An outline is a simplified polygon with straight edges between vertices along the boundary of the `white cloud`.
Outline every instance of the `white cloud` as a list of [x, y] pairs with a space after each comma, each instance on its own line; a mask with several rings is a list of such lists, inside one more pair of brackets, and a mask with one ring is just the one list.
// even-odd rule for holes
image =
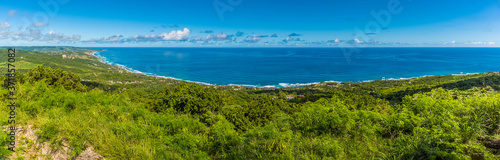
[[108, 37], [104, 37], [97, 39], [91, 39], [84, 42], [97, 42], [101, 43], [106, 42], [121, 42], [125, 41], [121, 38], [123, 38], [123, 35], [117, 34], [118, 35], [113, 35]]
[[80, 35], [65, 36], [63, 33], [55, 33], [51, 28], [51, 31], [47, 34], [45, 34], [43, 38], [40, 40], [45, 41], [52, 41], [63, 42], [76, 41], [80, 41], [81, 37]]
[[0, 22], [0, 29], [7, 28], [9, 28], [11, 25], [7, 22]]
[[300, 38], [293, 38], [289, 36], [288, 35], [285, 39], [285, 41], [300, 41]]
[[0, 39], [10, 38], [15, 41], [16, 40], [38, 41], [50, 41], [65, 42], [76, 41], [80, 41], [81, 36], [79, 35], [66, 36], [62, 33], [57, 33], [52, 30], [46, 34], [42, 34], [39, 28], [30, 27], [23, 31], [22, 31], [15, 33], [8, 31], [4, 31], [0, 32]]
[[260, 35], [253, 35], [250, 39], [246, 39], [242, 41], [244, 42], [251, 43], [255, 43], [259, 42], [262, 38], [264, 36]]
[[191, 41], [209, 41], [213, 40], [216, 41], [231, 40], [232, 35], [228, 35], [224, 33], [219, 33], [214, 36], [213, 34], [209, 34], [204, 38], [200, 36], [198, 36], [194, 37]]
[[197, 36], [192, 39], [195, 41], [202, 41], [204, 39], [200, 36]]
[[0, 31], [0, 39], [5, 39], [9, 38], [9, 37], [11, 34], [11, 32], [7, 30], [2, 30], [4, 31]]
[[114, 42], [121, 41], [121, 38], [124, 36], [120, 34], [116, 34], [118, 35], [113, 35], [109, 37], [105, 37], [103, 40], [103, 41], [110, 42]]
[[353, 40], [357, 43], [364, 43], [364, 41], [360, 41], [359, 39], [355, 39]]
[[216, 39], [223, 39], [227, 38], [228, 35], [224, 33], [218, 33], [216, 37], [218, 38]]
[[39, 29], [30, 27], [23, 31], [15, 33], [11, 33], [11, 39], [14, 40], [26, 40], [30, 41], [39, 40], [42, 36], [41, 31]]
[[10, 10], [8, 14], [8, 16], [12, 17], [13, 16], [17, 15], [17, 10]]
[[222, 33], [218, 33], [215, 38], [214, 40], [220, 41], [225, 40], [230, 40], [231, 38], [232, 37], [226, 34], [221, 32]]
[[176, 41], [187, 40], [190, 34], [190, 30], [188, 28], [184, 28], [184, 30], [183, 31], [179, 30], [177, 31], [173, 31], [169, 33], [164, 33], [160, 34], [161, 39], [167, 41]]
[[192, 39], [192, 41], [209, 41], [213, 39], [214, 37], [214, 35], [210, 34], [209, 34], [204, 38], [200, 37], [202, 36], [197, 36]]
[[211, 34], [210, 34], [206, 36], [205, 40], [211, 40], [214, 36]]
[[467, 44], [480, 45], [484, 44], [487, 42], [476, 41], [472, 41], [474, 42], [468, 42], [464, 43]]
[[32, 41], [40, 39], [42, 36], [42, 34], [39, 29], [29, 27], [31, 28], [27, 28], [26, 31], [23, 31], [15, 33], [12, 34], [11, 37], [13, 40], [25, 40]]
[[469, 41], [462, 44], [471, 45], [495, 45], [496, 43], [497, 42], [493, 42], [479, 41]]
[[107, 37], [103, 37], [98, 39], [92, 39], [84, 41], [83, 42], [107, 43], [113, 43], [134, 42], [147, 42], [168, 41], [182, 41], [187, 40], [190, 34], [190, 30], [188, 28], [184, 28], [184, 30], [173, 31], [169, 33], [163, 33], [159, 35], [154, 34], [150, 35], [137, 35], [131, 36], [127, 38], [124, 38], [124, 36], [119, 34]]

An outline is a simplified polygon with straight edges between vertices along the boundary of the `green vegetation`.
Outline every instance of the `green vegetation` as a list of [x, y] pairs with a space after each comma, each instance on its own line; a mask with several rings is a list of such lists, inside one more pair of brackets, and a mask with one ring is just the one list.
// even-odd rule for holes
[[10, 48], [14, 48], [19, 50], [32, 51], [47, 53], [55, 53], [72, 51], [91, 52], [96, 50], [97, 49], [80, 48], [68, 46], [17, 46], [13, 47], [5, 46], [4, 47], [0, 47], [1, 48], [7, 49]]
[[[331, 82], [299, 88], [261, 89], [232, 86], [206, 86], [128, 73], [116, 67], [101, 63], [95, 58], [77, 50], [54, 53], [19, 51], [17, 56], [24, 56], [17, 64], [27, 63], [41, 66], [28, 69], [21, 69], [17, 77], [17, 95], [18, 99], [17, 120], [20, 126], [33, 125], [40, 130], [36, 133], [40, 141], [50, 142], [53, 147], [61, 146], [64, 141], [74, 148], [70, 156], [75, 156], [91, 145], [99, 153], [107, 159], [474, 159], [500, 159], [499, 147], [490, 145], [500, 139], [500, 75], [495, 73], [455, 76], [437, 76], [395, 81], [376, 81], [364, 83], [337, 83]], [[7, 106], [7, 90], [3, 87], [0, 91], [0, 105]], [[7, 116], [0, 116], [1, 126], [7, 126]], [[1, 107], [0, 115], [7, 115], [9, 111], [7, 107]], [[5, 145], [7, 136], [1, 133], [0, 140]], [[62, 58], [61, 54], [74, 55], [74, 59]], [[1, 147], [0, 153], [9, 154], [5, 147]], [[295, 99], [287, 100], [287, 95], [295, 95]], [[28, 148], [17, 149], [22, 152]], [[31, 147], [34, 142], [27, 142]]]

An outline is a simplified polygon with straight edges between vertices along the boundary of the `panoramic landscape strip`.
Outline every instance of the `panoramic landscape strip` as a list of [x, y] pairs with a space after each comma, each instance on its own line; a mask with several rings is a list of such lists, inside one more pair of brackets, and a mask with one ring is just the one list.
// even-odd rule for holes
[[148, 1], [130, 0], [16, 0], [0, 2], [0, 114], [0, 160], [164, 160], [176, 159], [225, 160], [317, 160], [499, 160], [500, 154], [500, 0], [470, 0], [448, 1], [420, 0], [324, 0], [320, 1], [290, 0], [286, 1], [248, 0], [152, 0]]
[[[99, 50], [85, 48], [63, 47], [18, 47], [16, 51], [16, 85], [17, 91], [16, 128], [18, 128], [15, 152], [8, 150], [7, 145], [0, 151], [5, 155], [10, 155], [11, 159], [23, 159], [28, 157], [75, 158], [87, 157], [113, 159], [157, 159], [198, 158], [247, 159], [276, 157], [281, 159], [330, 157], [336, 159], [369, 159], [374, 157], [425, 158], [440, 157], [448, 159], [475, 157], [495, 158], [498, 148], [499, 97], [496, 90], [500, 88], [500, 72], [494, 72], [465, 75], [452, 75], [432, 76], [399, 80], [379, 80], [360, 83], [342, 82], [324, 82], [301, 87], [264, 88], [216, 85], [202, 85], [129, 72], [121, 67], [106, 64], [92, 54]], [[2, 88], [3, 105], [7, 106], [10, 102], [5, 100], [10, 96], [7, 88]], [[0, 111], [8, 116], [11, 110], [6, 107]], [[8, 144], [8, 137], [4, 137], [4, 144]], [[2, 116], [6, 123], [8, 117]], [[7, 54], [7, 48], [1, 52]]]

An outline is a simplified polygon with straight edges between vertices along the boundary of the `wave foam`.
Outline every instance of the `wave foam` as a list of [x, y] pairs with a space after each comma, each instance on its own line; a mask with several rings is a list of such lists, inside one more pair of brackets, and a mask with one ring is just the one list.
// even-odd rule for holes
[[[158, 75], [157, 75], [153, 73], [142, 72], [131, 68], [124, 65], [108, 61], [106, 57], [100, 55], [101, 52], [94, 52], [93, 55], [99, 58], [101, 62], [102, 62], [106, 64], [117, 66], [123, 69], [133, 73], [140, 74], [157, 77], [167, 79], [177, 80], [205, 85], [217, 85], [204, 82], [193, 81], [189, 80], [185, 80], [177, 78]], [[337, 83], [343, 83], [340, 81], [335, 81], [332, 80], [328, 81], [319, 82], [305, 83], [279, 83], [276, 85], [267, 85], [261, 86], [261, 85], [239, 84], [227, 84], [227, 86], [240, 86], [244, 87], [265, 88], [272, 88], [293, 87], [301, 87], [319, 84], [322, 83], [334, 82]], [[424, 75], [422, 76], [416, 77], [402, 78], [404, 77], [396, 78], [385, 78], [385, 77], [382, 79], [389, 80], [402, 80], [427, 77], [434, 76], [436, 75]], [[450, 74], [453, 75], [466, 75], [481, 74], [479, 73], [465, 73], [465, 74], [461, 72], [460, 74]], [[376, 80], [364, 80], [358, 82], [366, 83], [371, 82]]]

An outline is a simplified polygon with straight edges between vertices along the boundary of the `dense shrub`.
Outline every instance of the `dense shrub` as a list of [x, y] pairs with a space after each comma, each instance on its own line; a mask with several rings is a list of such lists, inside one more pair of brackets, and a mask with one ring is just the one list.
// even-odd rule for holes
[[47, 85], [56, 86], [63, 86], [65, 89], [70, 90], [68, 89], [73, 89], [81, 91], [85, 91], [86, 87], [79, 82], [81, 81], [79, 76], [75, 74], [69, 72], [63, 71], [59, 68], [54, 70], [54, 69], [42, 67], [43, 66], [39, 66], [35, 68], [30, 70], [27, 74], [23, 76], [23, 79], [21, 80], [21, 84], [22, 83], [26, 81], [32, 83], [39, 81], [44, 80]]

